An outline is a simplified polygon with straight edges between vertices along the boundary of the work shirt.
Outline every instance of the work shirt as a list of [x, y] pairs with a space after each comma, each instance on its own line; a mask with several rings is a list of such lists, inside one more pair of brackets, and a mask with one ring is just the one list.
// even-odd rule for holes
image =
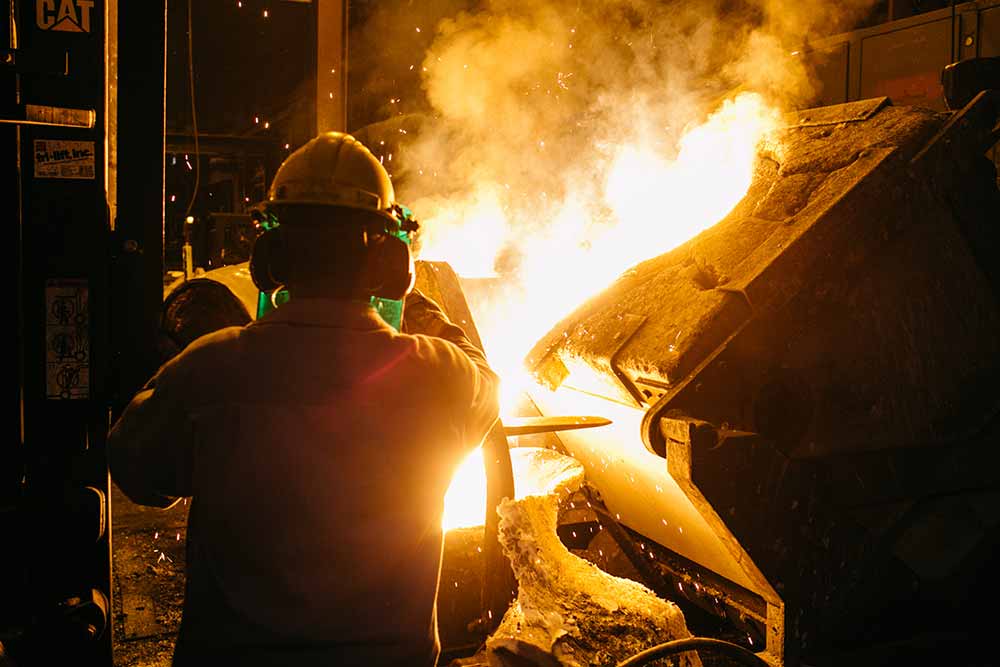
[[498, 417], [498, 380], [483, 356], [458, 327], [444, 321], [433, 336], [398, 334], [364, 303], [322, 299], [295, 299], [255, 322], [202, 336], [162, 368], [126, 409], [109, 436], [111, 475], [124, 493], [137, 503], [168, 507], [178, 497], [192, 497], [188, 529], [187, 592], [174, 664], [203, 664], [215, 657], [223, 664], [435, 665], [439, 652], [435, 606], [443, 543], [441, 524], [444, 494], [461, 459], [481, 442]]

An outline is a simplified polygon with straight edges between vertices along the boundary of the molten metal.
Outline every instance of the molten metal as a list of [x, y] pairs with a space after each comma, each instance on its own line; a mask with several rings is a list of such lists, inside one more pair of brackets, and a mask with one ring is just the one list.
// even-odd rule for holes
[[[558, 321], [635, 264], [668, 251], [717, 222], [743, 198], [751, 182], [759, 145], [778, 124], [779, 114], [757, 94], [743, 93], [726, 101], [703, 122], [685, 131], [671, 155], [654, 149], [658, 137], [641, 137], [631, 144], [608, 148], [609, 161], [592, 165], [594, 180], [603, 184], [598, 193], [586, 189], [569, 187], [553, 218], [514, 225], [503, 204], [503, 188], [487, 181], [469, 197], [437, 211], [424, 223], [427, 232], [420, 258], [446, 260], [465, 279], [492, 275], [501, 253], [514, 246], [519, 252], [518, 268], [488, 300], [471, 304], [490, 362], [504, 380], [503, 411], [508, 414], [517, 397], [534, 385], [522, 361], [533, 345]], [[445, 528], [482, 523], [485, 484], [480, 454], [475, 453], [459, 469], [446, 498]]]

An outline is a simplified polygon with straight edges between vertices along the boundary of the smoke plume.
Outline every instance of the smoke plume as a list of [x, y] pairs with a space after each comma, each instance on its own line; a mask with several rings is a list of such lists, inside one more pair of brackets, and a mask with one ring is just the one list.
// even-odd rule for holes
[[[763, 132], [768, 122], [739, 120], [746, 107], [763, 104], [770, 112], [807, 105], [818, 93], [807, 61], [801, 56], [812, 39], [852, 28], [874, 5], [874, 0], [848, 0], [837, 3], [814, 0], [644, 0], [438, 1], [422, 3], [404, 0], [375, 13], [352, 45], [352, 63], [358, 60], [358, 43], [371, 80], [366, 88], [389, 118], [362, 129], [363, 137], [392, 172], [399, 196], [423, 222], [422, 258], [447, 260], [463, 276], [502, 275], [512, 285], [548, 262], [577, 254], [585, 273], [565, 276], [562, 281], [610, 280], [630, 265], [605, 267], [607, 254], [585, 254], [608, 245], [643, 246], [651, 232], [633, 219], [650, 218], [670, 209], [672, 218], [715, 216], [697, 223], [703, 228], [727, 213], [711, 206], [726, 177], [712, 172], [731, 158], [733, 132]], [[707, 154], [696, 151], [686, 133], [708, 121], [714, 127]], [[674, 244], [646, 249], [655, 256], [682, 241], [661, 228], [653, 234]], [[554, 294], [565, 285], [549, 279], [546, 286]], [[702, 208], [689, 207], [691, 197], [706, 200]], [[678, 175], [670, 184], [659, 179], [660, 174]], [[629, 172], [616, 168], [625, 160], [634, 166]], [[524, 288], [540, 293], [538, 282]], [[403, 74], [387, 76], [380, 67]]]

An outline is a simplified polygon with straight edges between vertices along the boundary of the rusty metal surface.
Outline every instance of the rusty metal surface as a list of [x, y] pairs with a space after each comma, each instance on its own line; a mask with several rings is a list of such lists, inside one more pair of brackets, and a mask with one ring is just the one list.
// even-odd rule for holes
[[[801, 112], [781, 134], [778, 147], [763, 154], [749, 193], [726, 218], [679, 248], [635, 267], [553, 329], [529, 355], [529, 364], [552, 386], [564, 385], [624, 402], [621, 375], [640, 389], [650, 410], [644, 437], [654, 452], [664, 454], [657, 418], [669, 409], [680, 409], [717, 424], [759, 432], [787, 395], [806, 416], [779, 438], [799, 455], [820, 455], [844, 449], [874, 447], [912, 440], [936, 440], [944, 435], [940, 422], [962, 399], [969, 381], [1000, 360], [1000, 314], [993, 302], [961, 302], [955, 295], [982, 294], [988, 286], [949, 210], [923, 184], [934, 176], [914, 170], [909, 162], [944, 125], [942, 115], [919, 109], [891, 107], [882, 99]], [[644, 319], [624, 345], [618, 343], [625, 321]]]
[[[611, 512], [625, 527], [757, 596], [766, 604], [766, 647], [778, 664], [794, 665], [840, 646], [957, 625], [976, 626], [961, 600], [996, 575], [985, 563], [1000, 526], [1000, 496], [994, 474], [1000, 461], [1000, 272], [997, 268], [1000, 195], [985, 152], [997, 122], [996, 93], [989, 93], [954, 115], [892, 105], [884, 98], [801, 112], [789, 118], [775, 145], [763, 151], [750, 191], [726, 218], [679, 248], [634, 267], [554, 328], [529, 355], [529, 365], [554, 392], [536, 391], [532, 397], [545, 415], [572, 407], [615, 417], [614, 438], [601, 431], [558, 434], [564, 448], [582, 461]], [[621, 411], [642, 414], [642, 423], [620, 428], [630, 421]]]

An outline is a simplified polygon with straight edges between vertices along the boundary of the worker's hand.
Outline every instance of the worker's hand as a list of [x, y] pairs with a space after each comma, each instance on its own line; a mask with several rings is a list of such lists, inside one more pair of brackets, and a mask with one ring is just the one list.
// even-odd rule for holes
[[439, 305], [419, 291], [414, 288], [405, 298], [402, 323], [402, 329], [404, 333], [440, 336], [442, 330], [452, 323]]

